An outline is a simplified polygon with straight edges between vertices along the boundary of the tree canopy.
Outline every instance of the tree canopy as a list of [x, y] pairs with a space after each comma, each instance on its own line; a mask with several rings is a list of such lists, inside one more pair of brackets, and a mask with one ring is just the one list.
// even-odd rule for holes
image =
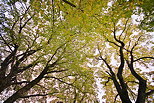
[[153, 84], [153, 65], [154, 54], [153, 11], [153, 5], [152, 0], [71, 0], [5, 0], [0, 1], [0, 15], [1, 13], [0, 22], [1, 33], [0, 36], [0, 64], [1, 62], [0, 71], [0, 98], [2, 102], [7, 103], [20, 102], [18, 101], [27, 102], [42, 102], [49, 101], [53, 103], [57, 103], [61, 102], [68, 103], [99, 103], [98, 96], [98, 92], [96, 80], [98, 78], [102, 81], [103, 89], [105, 92], [102, 98], [105, 102], [116, 103], [130, 103], [134, 102], [138, 103], [153, 102], [153, 95], [154, 91]]

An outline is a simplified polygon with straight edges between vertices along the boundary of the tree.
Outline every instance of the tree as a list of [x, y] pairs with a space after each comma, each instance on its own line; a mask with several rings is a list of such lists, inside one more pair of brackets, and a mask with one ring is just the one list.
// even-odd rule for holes
[[[146, 11], [153, 6], [146, 7], [146, 3], [136, 0], [137, 1], [129, 0], [50, 0], [33, 0], [29, 1], [25, 0], [6, 0], [0, 3], [1, 9], [0, 13], [2, 14], [0, 19], [1, 23], [0, 46], [1, 57], [0, 59], [1, 63], [0, 72], [0, 83], [1, 99], [6, 103], [19, 102], [17, 101], [28, 102], [35, 102], [37, 101], [42, 102], [45, 100], [53, 99], [50, 101], [59, 103], [63, 102], [68, 103], [78, 103], [82, 102], [89, 103], [98, 103], [95, 82], [95, 76], [96, 68], [88, 67], [88, 63], [93, 59], [92, 63], [95, 64], [99, 63], [102, 67], [96, 67], [101, 70], [97, 72], [102, 80], [102, 84], [104, 84], [105, 92], [104, 98], [110, 102], [117, 102], [130, 103], [134, 101], [137, 103], [143, 103], [146, 101], [152, 102], [152, 96], [154, 89], [152, 86], [152, 69], [145, 73], [145, 68], [151, 68], [153, 64], [153, 42], [151, 38], [153, 38], [152, 34], [145, 31], [146, 29], [148, 31], [151, 26], [152, 11]], [[139, 21], [140, 25], [133, 23], [132, 14], [148, 13], [150, 15], [144, 18], [143, 22]], [[138, 10], [135, 8], [143, 8], [143, 11]], [[146, 24], [144, 21], [149, 22], [149, 18], [150, 16], [150, 23]], [[145, 25], [146, 27], [139, 28]]]
[[[96, 30], [102, 35], [104, 39], [102, 39], [99, 44], [98, 42], [97, 49], [98, 53], [96, 62], [98, 60], [99, 60], [103, 61], [101, 65], [100, 75], [103, 80], [102, 84], [103, 83], [106, 89], [106, 94], [105, 98], [107, 101], [125, 103], [132, 103], [133, 100], [136, 103], [145, 103], [145, 101], [148, 101], [153, 102], [150, 95], [154, 92], [154, 88], [152, 88], [151, 79], [150, 81], [151, 75], [153, 71], [149, 72], [141, 72], [145, 69], [144, 68], [148, 69], [149, 67], [152, 70], [153, 64], [152, 62], [154, 58], [152, 52], [153, 54], [153, 46], [152, 46], [148, 48], [147, 45], [153, 45], [152, 39], [153, 35], [149, 33], [146, 33], [146, 31], [140, 30], [137, 24], [133, 24], [132, 22], [132, 18], [129, 17], [133, 14], [131, 13], [133, 13], [131, 8], [126, 8], [126, 7], [130, 7], [130, 2], [123, 2], [123, 5], [119, 5], [119, 1], [118, 3], [115, 2], [106, 16], [107, 16], [109, 23], [105, 26], [109, 29], [104, 28], [102, 29], [103, 31]], [[104, 21], [99, 21], [100, 25], [104, 25]], [[114, 97], [110, 96], [110, 97], [107, 95], [113, 95], [114, 93]], [[101, 16], [96, 19], [100, 20]], [[127, 11], [123, 11], [123, 9], [125, 10], [127, 9]], [[99, 27], [103, 27], [104, 26], [97, 26]], [[117, 9], [117, 5], [119, 6]], [[117, 97], [119, 97], [118, 99], [117, 101]], [[114, 84], [114, 89], [113, 87]]]
[[[141, 52], [137, 50], [142, 48], [139, 47], [137, 48], [138, 43], [141, 37], [141, 34], [135, 42], [136, 36], [135, 37], [134, 42], [132, 36], [130, 42], [129, 40], [128, 42], [123, 36], [123, 39], [121, 34], [121, 37], [116, 35], [116, 29], [114, 29], [113, 32], [114, 41], [107, 40], [109, 43], [114, 44], [108, 50], [113, 52], [110, 54], [110, 56], [108, 52], [108, 54], [105, 54], [109, 56], [106, 56], [105, 58], [103, 57], [100, 49], [98, 47], [99, 55], [99, 60], [102, 60], [108, 69], [108, 71], [105, 71], [109, 76], [105, 76], [105, 78], [107, 77], [108, 79], [108, 81], [104, 83], [106, 84], [110, 80], [112, 80], [116, 88], [117, 94], [120, 98], [123, 103], [131, 103], [131, 99], [134, 98], [135, 98], [136, 103], [145, 103], [146, 97], [148, 97], [149, 94], [153, 92], [153, 90], [151, 87], [151, 85], [146, 85], [149, 84], [150, 84], [148, 78], [147, 79], [145, 74], [145, 77], [143, 74], [139, 73], [137, 68], [139, 64], [138, 64], [134, 62], [138, 62], [143, 59], [154, 59], [154, 57], [150, 57], [150, 55], [145, 54], [145, 57], [144, 54], [140, 55], [137, 55], [138, 52]], [[135, 93], [129, 86], [132, 86], [133, 83], [136, 83], [138, 84], [138, 90], [136, 95], [134, 95]], [[112, 65], [112, 60], [111, 62], [112, 57], [111, 56], [114, 56], [115, 59], [119, 65], [120, 66], [116, 66]], [[153, 51], [145, 51], [149, 53]], [[132, 97], [128, 96], [132, 93]], [[115, 48], [114, 50], [115, 52], [111, 49]], [[145, 49], [143, 46], [142, 49]], [[132, 83], [132, 84], [129, 85], [129, 83]], [[129, 34], [125, 34], [125, 36], [127, 35]], [[127, 65], [124, 64], [127, 63]], [[105, 69], [104, 65], [103, 66]], [[131, 36], [133, 35], [129, 35]], [[124, 41], [122, 40], [124, 39]], [[118, 58], [119, 56], [119, 60]], [[150, 90], [151, 88], [152, 90]], [[105, 50], [106, 52], [106, 49]], [[108, 60], [109, 59], [111, 60]], [[141, 69], [142, 71], [142, 68]]]
[[[82, 25], [81, 27], [80, 23], [74, 22], [68, 23], [72, 20], [68, 20], [73, 16], [73, 12], [83, 12], [71, 3], [65, 0], [59, 1], [60, 0], [54, 1], [46, 0], [48, 1], [35, 0], [30, 2], [26, 1], [14, 0], [16, 1], [9, 1], [1, 2], [1, 6], [2, 10], [1, 12], [4, 16], [2, 18], [1, 28], [2, 28], [0, 41], [1, 41], [1, 55], [0, 82], [0, 91], [4, 96], [4, 93], [12, 91], [13, 95], [9, 93], [7, 97], [1, 98], [6, 103], [12, 103], [15, 101], [20, 101], [21, 99], [27, 101], [35, 101], [38, 99], [22, 99], [25, 98], [45, 96], [48, 95], [59, 100], [68, 101], [74, 98], [74, 102], [77, 101], [88, 101], [87, 98], [94, 98], [90, 101], [96, 101], [96, 97], [94, 95], [94, 87], [91, 86], [94, 82], [92, 74], [92, 70], [84, 66], [86, 61], [86, 56], [90, 53], [90, 49], [92, 46], [92, 44], [89, 45], [88, 41], [93, 39], [89, 36], [88, 38], [86, 32], [81, 33]], [[72, 92], [71, 94], [68, 94], [68, 90]], [[86, 85], [85, 81], [90, 82]], [[56, 87], [57, 83], [60, 86]], [[39, 101], [44, 101], [43, 98]], [[66, 99], [68, 95], [70, 98]], [[88, 81], [87, 78], [91, 78]], [[88, 39], [83, 39], [86, 37]]]

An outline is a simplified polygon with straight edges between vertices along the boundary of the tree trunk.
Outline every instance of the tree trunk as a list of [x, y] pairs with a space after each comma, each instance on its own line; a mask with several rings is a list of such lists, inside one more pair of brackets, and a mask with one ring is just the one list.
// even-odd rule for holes
[[134, 103], [145, 103], [146, 95], [146, 80], [143, 80], [139, 82], [138, 96], [136, 102]]
[[123, 103], [132, 103], [129, 98], [128, 94], [121, 93], [120, 98], [122, 102]]
[[115, 76], [113, 76], [112, 79], [118, 93], [122, 102], [123, 103], [132, 103], [129, 98], [128, 93], [126, 88], [124, 89], [122, 89]]
[[24, 94], [39, 82], [40, 82], [40, 81], [44, 76], [47, 72], [48, 70], [48, 66], [44, 68], [44, 69], [36, 79], [32, 81], [28, 84], [22, 88], [20, 89], [5, 101], [3, 102], [6, 103], [12, 103], [16, 101], [18, 99], [24, 96]]

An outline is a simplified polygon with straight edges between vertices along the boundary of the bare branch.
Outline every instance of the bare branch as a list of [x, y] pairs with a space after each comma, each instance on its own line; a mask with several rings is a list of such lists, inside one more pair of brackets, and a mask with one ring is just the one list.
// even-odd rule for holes
[[[114, 42], [107, 39], [107, 42], [111, 43], [117, 46], [117, 47], [121, 47], [121, 46]], [[128, 49], [124, 48], [122, 48], [128, 52], [130, 52]]]
[[[6, 101], [3, 102], [6, 103], [12, 103], [19, 98], [24, 96], [24, 93], [28, 91], [34, 86], [38, 83], [40, 82], [40, 81], [44, 76], [47, 72], [49, 68], [48, 63], [50, 62], [47, 62], [47, 63], [43, 70], [39, 75], [39, 76], [26, 85], [20, 89], [6, 100]], [[54, 63], [50, 65], [50, 66], [54, 67], [56, 64], [56, 62], [54, 62]]]
[[42, 88], [47, 89], [45, 90], [50, 90], [50, 89], [46, 87], [39, 84], [35, 84], [41, 87]]
[[[9, 75], [13, 75], [19, 72], [16, 72], [19, 70], [17, 69], [18, 67], [21, 63], [23, 61], [28, 57], [31, 55], [32, 55], [38, 50], [29, 50], [31, 51], [26, 51], [20, 59], [16, 61], [16, 62], [12, 67], [10, 73], [7, 75], [11, 76]], [[24, 70], [25, 69], [27, 69], [33, 66], [34, 65], [28, 65], [27, 67], [20, 71], [20, 72]]]
[[130, 29], [131, 25], [130, 23], [127, 27], [127, 30], [125, 30], [126, 32], [124, 37], [122, 41], [124, 41], [126, 39], [128, 30]]
[[13, 60], [14, 56], [15, 57], [18, 47], [17, 45], [16, 45], [14, 50], [12, 51], [10, 55], [9, 54], [1, 64], [0, 73], [0, 78], [3, 78], [5, 76], [6, 72], [7, 69], [9, 65]]
[[94, 17], [100, 24], [104, 24], [102, 23], [101, 23], [100, 19], [95, 16], [96, 15], [95, 13]]
[[105, 87], [106, 86], [108, 82], [109, 82], [111, 78], [109, 76], [108, 79], [105, 83]]
[[27, 13], [31, 6], [30, 4], [26, 9], [24, 14], [23, 14], [22, 18], [19, 19], [22, 21], [24, 17]]
[[[68, 41], [66, 42], [57, 48], [54, 53], [50, 58], [48, 62], [48, 63], [52, 60], [59, 50], [60, 49], [70, 41]], [[60, 59], [58, 57], [58, 59], [54, 62], [56, 62]]]
[[30, 81], [23, 81], [19, 82], [15, 82], [11, 84], [14, 85], [18, 85], [19, 84], [20, 85], [24, 83], [30, 83]]
[[146, 93], [146, 96], [148, 96], [152, 94], [154, 94], [154, 90], [150, 90], [150, 91]]
[[20, 34], [22, 30], [26, 25], [32, 18], [35, 14], [35, 13], [28, 19], [27, 20], [23, 25], [20, 24], [19, 34]]
[[61, 0], [71, 6], [76, 8], [76, 6], [70, 2], [66, 0]]
[[139, 58], [133, 61], [134, 62], [138, 61], [142, 59], [154, 59], [154, 57], [143, 57]]
[[60, 79], [62, 78], [58, 78], [51, 76], [44, 76], [44, 78], [52, 78], [57, 80], [65, 84], [70, 85], [74, 87], [76, 87], [72, 84], [74, 83], [68, 83], [62, 80]]
[[35, 95], [30, 95], [19, 97], [22, 98], [27, 98], [39, 96], [46, 96], [50, 94], [33, 94]]
[[111, 76], [115, 75], [113, 71], [112, 70], [112, 69], [105, 59], [102, 57], [101, 52], [99, 46], [98, 47], [97, 45], [100, 56], [100, 59], [103, 60], [103, 61], [106, 65], [110, 71], [110, 73], [113, 75]]
[[8, 47], [11, 51], [13, 51], [10, 46], [7, 42], [3, 37], [1, 33], [0, 36], [4, 42]]
[[124, 47], [124, 43], [118, 39], [117, 39], [116, 34], [116, 30], [117, 30], [114, 22], [114, 31], [113, 29], [114, 38], [117, 42], [121, 44], [122, 47]]
[[133, 81], [127, 81], [127, 83], [134, 83], [139, 84], [139, 82]]
[[127, 24], [129, 20], [129, 17], [126, 21], [124, 28], [122, 32], [119, 37], [119, 41], [122, 35], [125, 31], [127, 26]]
[[22, 72], [38, 64], [36, 63], [32, 63], [26, 66], [22, 67], [22, 69], [20, 69], [19, 68], [18, 73], [21, 72]]
[[127, 85], [128, 90], [132, 96], [132, 97], [135, 102], [135, 96], [137, 96]]
[[134, 62], [129, 62], [127, 59], [126, 62], [130, 70], [132, 75], [137, 79], [140, 81], [145, 80], [138, 74], [137, 73], [134, 69], [134, 67], [132, 63]]
[[76, 8], [83, 12], [83, 10], [79, 8], [77, 8], [77, 6], [70, 2], [66, 0], [61, 0], [72, 7]]
[[107, 39], [108, 42], [113, 44], [117, 46], [117, 47], [121, 47], [119, 45], [114, 42]]
[[69, 69], [64, 69], [66, 70], [59, 70], [51, 71], [47, 72], [47, 74], [52, 73], [57, 73], [67, 71]]
[[114, 103], [116, 103], [116, 100], [119, 95], [120, 94], [117, 94], [114, 99]]
[[105, 71], [111, 78], [112, 76], [112, 74], [107, 71]]
[[12, 51], [10, 55], [9, 54], [1, 64], [1, 65], [5, 64], [3, 65], [8, 65], [11, 61], [11, 60], [15, 55], [17, 51], [18, 47], [17, 45], [16, 45], [14, 50]]

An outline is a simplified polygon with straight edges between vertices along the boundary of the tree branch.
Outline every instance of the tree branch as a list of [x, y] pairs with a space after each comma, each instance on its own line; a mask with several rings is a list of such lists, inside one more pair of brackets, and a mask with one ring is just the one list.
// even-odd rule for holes
[[47, 72], [47, 74], [52, 73], [57, 73], [67, 71], [69, 69], [64, 69], [66, 70], [59, 70], [51, 71]]
[[154, 90], [150, 90], [150, 91], [146, 93], [146, 96], [148, 96], [152, 94], [154, 94]]
[[13, 51], [10, 46], [7, 42], [2, 35], [1, 33], [0, 36], [4, 42], [8, 47], [10, 50], [10, 51], [14, 52]]
[[116, 103], [116, 100], [119, 95], [120, 94], [117, 94], [114, 99], [114, 103]]
[[124, 28], [122, 32], [119, 37], [119, 41], [122, 35], [125, 31], [127, 26], [127, 24], [129, 20], [129, 17], [126, 21]]
[[[114, 38], [117, 42], [121, 44], [120, 48], [119, 46], [120, 50], [119, 49], [120, 57], [120, 66], [118, 67], [118, 71], [117, 76], [119, 80], [120, 84], [120, 88], [118, 85], [119, 84], [116, 79], [114, 82], [116, 83], [113, 83], [117, 85], [117, 88], [116, 86], [119, 95], [122, 101], [125, 102], [131, 103], [130, 99], [129, 98], [127, 89], [127, 85], [124, 80], [122, 75], [123, 73], [124, 66], [125, 62], [123, 50], [125, 45], [123, 41], [121, 41], [119, 37], [119, 39], [117, 39], [116, 34], [116, 26], [114, 22], [114, 28], [113, 35], [114, 33]], [[123, 31], [122, 34], [125, 30], [125, 27]]]
[[106, 86], [108, 82], [109, 82], [111, 78], [109, 76], [108, 79], [105, 83], [105, 87]]
[[62, 0], [62, 1], [71, 6], [76, 8], [76, 6], [70, 2], [66, 0]]
[[79, 8], [77, 8], [77, 6], [70, 2], [66, 0], [61, 0], [72, 7], [76, 8], [83, 12], [85, 10], [83, 10]]
[[35, 13], [28, 19], [27, 20], [23, 25], [20, 24], [19, 34], [20, 34], [22, 30], [26, 25], [32, 18], [35, 14]]
[[62, 78], [57, 78], [53, 76], [44, 76], [44, 78], [52, 78], [57, 80], [68, 85], [71, 85], [72, 87], [72, 83], [68, 83], [62, 80], [60, 79]]
[[46, 87], [39, 84], [35, 84], [42, 88], [43, 88], [47, 90], [51, 90], [50, 89]]
[[30, 81], [23, 81], [19, 82], [15, 82], [11, 84], [13, 85], [15, 85], [19, 84], [20, 85], [24, 83], [30, 83]]
[[[32, 55], [38, 50], [29, 50], [31, 51], [26, 51], [20, 59], [16, 61], [16, 62], [11, 68], [10, 73], [6, 76], [9, 77], [10, 77], [17, 74], [20, 70], [21, 73], [20, 69], [18, 72], [18, 68], [22, 61], [23, 61], [28, 57], [31, 55]], [[28, 65], [28, 66], [23, 69], [23, 70], [26, 69], [27, 69], [33, 66], [34, 65]]]
[[4, 80], [3, 79], [4, 75], [5, 77], [6, 71], [9, 65], [13, 60], [13, 59], [16, 54], [18, 47], [19, 46], [15, 45], [15, 49], [11, 52], [11, 54], [7, 56], [3, 62], [1, 63], [0, 74], [0, 79]]
[[137, 98], [136, 103], [144, 103], [145, 101], [146, 89], [147, 85], [146, 82], [148, 81], [144, 80], [145, 79], [141, 77], [134, 69], [133, 62], [134, 64], [133, 48], [134, 50], [135, 45], [137, 45], [137, 43], [135, 43], [135, 44], [132, 48], [130, 52], [130, 58], [131, 56], [130, 63], [127, 59], [126, 61], [128, 66], [130, 70], [132, 75], [139, 81], [139, 85]]
[[140, 61], [138, 60], [149, 58], [150, 59], [154, 59], [154, 57], [143, 57], [139, 58], [133, 61], [133, 62]]
[[118, 47], [120, 47], [118, 44], [112, 41], [109, 41], [107, 38], [107, 42], [111, 43], [117, 46]]
[[18, 72], [19, 73], [24, 71], [38, 64], [36, 63], [32, 63], [26, 66], [22, 67], [22, 69], [19, 69]]
[[117, 42], [121, 44], [122, 47], [124, 47], [124, 43], [121, 41], [117, 39], [116, 34], [116, 27], [114, 23], [114, 31], [113, 29], [114, 38]]
[[101, 56], [99, 56], [102, 61], [103, 59], [103, 61], [106, 65], [108, 69], [109, 69], [112, 76], [115, 75], [112, 69], [105, 59], [102, 57], [100, 49], [98, 45], [96, 46], [99, 48], [97, 48], [99, 52], [99, 55]]
[[[40, 81], [44, 76], [47, 72], [49, 68], [48, 63], [51, 61], [49, 60], [43, 70], [39, 75], [39, 76], [26, 85], [20, 89], [6, 100], [5, 99], [4, 103], [12, 103], [18, 99], [19, 98], [23, 97], [26, 92], [28, 91], [34, 86], [38, 83], [40, 82]], [[50, 68], [52, 66], [53, 68], [56, 64], [56, 62], [52, 63], [54, 64], [50, 64]]]
[[19, 97], [22, 98], [27, 98], [39, 96], [46, 96], [50, 94], [33, 94], [35, 95], [30, 95]]

